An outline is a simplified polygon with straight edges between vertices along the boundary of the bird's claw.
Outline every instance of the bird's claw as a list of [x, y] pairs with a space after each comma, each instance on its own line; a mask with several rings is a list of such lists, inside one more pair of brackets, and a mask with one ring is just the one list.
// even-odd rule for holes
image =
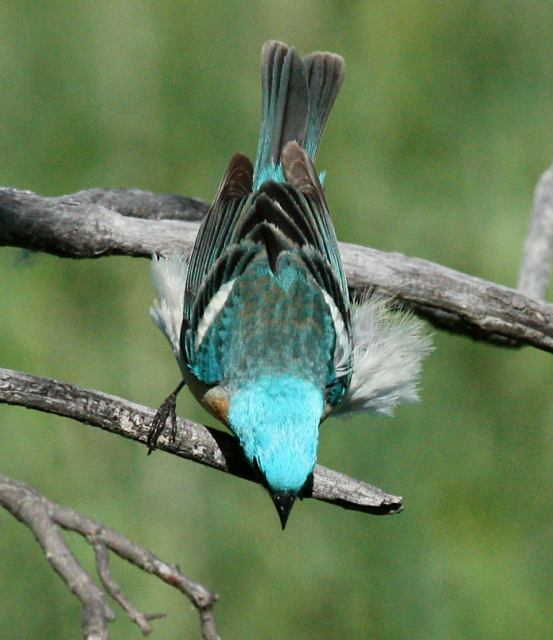
[[176, 389], [166, 398], [157, 411], [152, 421], [147, 439], [148, 456], [157, 448], [158, 441], [165, 429], [168, 418], [171, 422], [171, 427], [170, 442], [175, 444], [178, 430], [176, 411], [176, 401], [177, 395], [184, 385], [183, 380]]

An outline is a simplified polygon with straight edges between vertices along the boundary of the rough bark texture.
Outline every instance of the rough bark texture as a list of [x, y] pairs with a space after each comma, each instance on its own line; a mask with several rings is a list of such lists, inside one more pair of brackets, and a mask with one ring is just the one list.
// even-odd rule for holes
[[[123, 255], [149, 257], [154, 253], [169, 254], [175, 251], [190, 252], [198, 229], [198, 222], [208, 206], [197, 200], [175, 196], [144, 193], [137, 190], [104, 191], [97, 189], [57, 198], [46, 198], [30, 192], [5, 189], [0, 191], [0, 245], [7, 245], [74, 258], [94, 258], [106, 255]], [[341, 242], [340, 247], [348, 281], [353, 289], [380, 288], [395, 296], [401, 304], [426, 318], [437, 327], [483, 340], [510, 346], [530, 345], [548, 351], [553, 351], [553, 306], [513, 290], [427, 261]], [[535, 265], [529, 263], [524, 274], [535, 273]], [[551, 255], [545, 257], [542, 250], [540, 270]], [[543, 274], [539, 277], [541, 292], [544, 279]]]

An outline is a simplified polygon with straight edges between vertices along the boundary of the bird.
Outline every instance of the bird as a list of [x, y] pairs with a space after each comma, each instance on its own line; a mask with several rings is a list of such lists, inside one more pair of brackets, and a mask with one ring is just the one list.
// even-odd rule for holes
[[422, 358], [431, 350], [431, 342], [419, 319], [395, 311], [389, 299], [372, 290], [351, 300], [323, 185], [326, 176], [315, 171], [315, 161], [325, 125], [345, 77], [345, 61], [339, 54], [317, 51], [301, 58], [296, 49], [274, 39], [264, 44], [261, 54], [262, 114], [256, 164], [239, 152], [231, 158], [213, 202], [201, 224], [190, 258], [180, 253], [152, 257], [152, 275], [158, 298], [151, 309], [152, 318], [170, 342], [182, 374], [182, 381], [157, 414], [147, 443], [153, 451], [170, 413], [173, 421], [176, 394], [186, 384], [202, 406], [236, 435], [247, 460], [272, 497], [283, 530], [296, 499], [306, 495], [313, 481], [321, 424], [329, 415], [350, 415], [361, 412], [391, 414], [398, 402], [415, 402]]

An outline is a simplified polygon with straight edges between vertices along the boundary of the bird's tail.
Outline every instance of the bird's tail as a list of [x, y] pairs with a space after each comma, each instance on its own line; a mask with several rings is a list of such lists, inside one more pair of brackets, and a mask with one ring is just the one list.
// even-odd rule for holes
[[284, 147], [289, 141], [297, 141], [314, 161], [327, 119], [345, 77], [345, 62], [339, 55], [323, 52], [315, 52], [301, 59], [293, 48], [276, 41], [268, 41], [263, 48], [261, 58], [262, 90], [262, 120], [258, 151], [254, 173], [254, 191], [268, 180], [284, 181], [284, 174], [281, 165], [281, 154]]

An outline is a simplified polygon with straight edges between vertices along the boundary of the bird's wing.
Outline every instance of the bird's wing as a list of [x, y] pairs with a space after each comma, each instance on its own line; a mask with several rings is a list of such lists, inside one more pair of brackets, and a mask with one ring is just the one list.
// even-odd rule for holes
[[[208, 275], [219, 258], [224, 254], [235, 226], [241, 214], [242, 209], [251, 192], [253, 170], [250, 160], [242, 154], [235, 154], [231, 159], [220, 185], [214, 201], [203, 222], [195, 242], [191, 257], [187, 275], [184, 304], [184, 318], [189, 323], [192, 318], [192, 309], [196, 302], [198, 294]], [[211, 283], [215, 291], [223, 284], [224, 280], [215, 280]], [[224, 270], [219, 276], [224, 277]]]
[[336, 236], [326, 201], [325, 194], [311, 159], [306, 152], [296, 143], [292, 142], [287, 144], [283, 151], [282, 158], [287, 181], [292, 188], [289, 192], [301, 194], [305, 206], [301, 207], [304, 224], [306, 242], [317, 251], [330, 266], [333, 278], [337, 280], [339, 285], [339, 291], [328, 291], [335, 299], [336, 304], [345, 311], [349, 303], [349, 297], [346, 279], [341, 260]]

